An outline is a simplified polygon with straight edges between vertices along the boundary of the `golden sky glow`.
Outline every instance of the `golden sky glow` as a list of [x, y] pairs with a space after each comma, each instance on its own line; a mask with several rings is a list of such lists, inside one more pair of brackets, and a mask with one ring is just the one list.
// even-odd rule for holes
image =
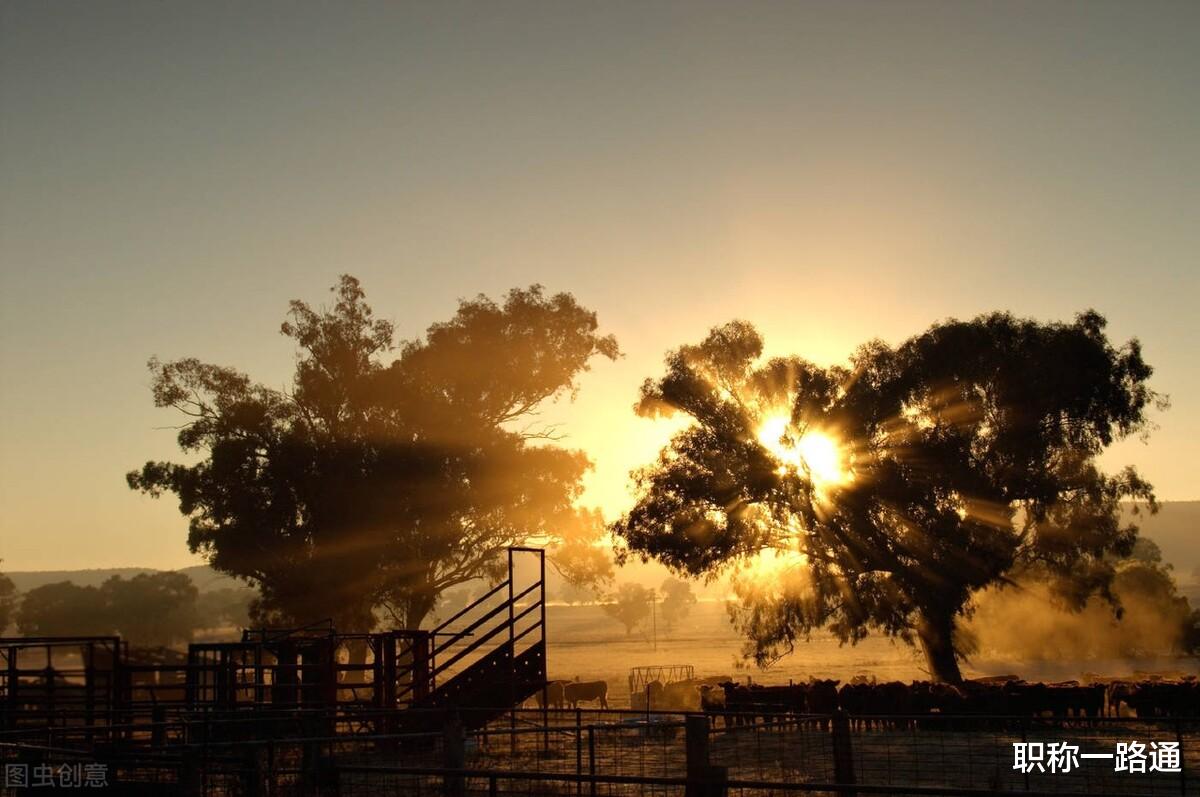
[[[1102, 459], [1109, 470], [1133, 463], [1166, 499], [1199, 499], [1194, 463], [1200, 460], [1200, 268], [1200, 195], [1198, 3], [824, 3], [688, 2], [338, 4], [298, 2], [151, 4], [109, 3], [6, 3], [0, 40], [0, 555], [6, 569], [194, 565], [175, 499], [154, 500], [126, 489], [123, 474], [150, 459], [177, 459], [172, 416], [153, 409], [145, 360], [191, 357], [238, 368], [273, 388], [289, 384], [295, 353], [278, 332], [291, 298], [320, 303], [341, 272], [359, 276], [372, 306], [407, 340], [453, 315], [458, 299], [535, 283], [574, 293], [618, 339], [625, 356], [584, 376], [577, 400], [547, 407], [543, 417], [593, 460], [582, 501], [614, 518], [630, 505], [629, 471], [651, 461], [678, 425], [632, 413], [641, 380], [661, 374], [663, 354], [736, 317], [757, 325], [771, 355], [800, 355], [820, 364], [844, 363], [857, 346], [876, 337], [894, 344], [940, 320], [1002, 309], [1047, 321], [1093, 307], [1107, 316], [1113, 341], [1140, 337], [1156, 389], [1173, 397], [1149, 441], [1125, 440]], [[803, 435], [784, 454], [833, 483], [837, 442]]]

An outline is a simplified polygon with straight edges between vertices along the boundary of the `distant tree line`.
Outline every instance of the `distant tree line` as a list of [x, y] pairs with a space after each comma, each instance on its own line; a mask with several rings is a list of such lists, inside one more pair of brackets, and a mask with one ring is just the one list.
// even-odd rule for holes
[[18, 632], [25, 636], [99, 636], [118, 635], [139, 646], [173, 646], [190, 642], [197, 630], [230, 626], [241, 627], [248, 623], [248, 608], [255, 593], [247, 589], [224, 588], [201, 593], [186, 574], [174, 572], [141, 573], [128, 579], [114, 575], [98, 586], [81, 586], [69, 581], [45, 584], [19, 595], [9, 588], [11, 580], [0, 576], [0, 601], [0, 628], [14, 621]]
[[662, 613], [664, 632], [670, 633], [678, 622], [687, 616], [697, 599], [689, 583], [672, 577], [667, 577], [658, 591], [633, 582], [626, 582], [604, 597], [600, 604], [605, 614], [624, 626], [627, 637], [636, 629], [644, 625], [655, 610]]
[[11, 622], [18, 600], [18, 593], [12, 580], [0, 572], [0, 633], [1, 635]]

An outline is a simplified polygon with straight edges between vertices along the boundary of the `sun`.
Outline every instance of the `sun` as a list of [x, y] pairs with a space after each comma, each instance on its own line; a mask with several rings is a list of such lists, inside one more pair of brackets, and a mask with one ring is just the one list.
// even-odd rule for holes
[[790, 433], [790, 421], [786, 415], [776, 414], [767, 417], [759, 427], [758, 439], [781, 464], [781, 469], [802, 468], [807, 472], [815, 485], [822, 487], [838, 485], [848, 480], [842, 449], [834, 437], [819, 431], [807, 431], [795, 440]]
[[814, 480], [825, 483], [839, 483], [844, 480], [844, 475], [839, 448], [832, 438], [819, 432], [810, 432], [803, 435], [797, 443], [797, 448], [803, 461], [813, 475]]

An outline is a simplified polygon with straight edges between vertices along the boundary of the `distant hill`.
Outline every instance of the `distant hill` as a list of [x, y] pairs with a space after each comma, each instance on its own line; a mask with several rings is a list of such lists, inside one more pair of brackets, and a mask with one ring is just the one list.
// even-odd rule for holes
[[[159, 572], [152, 568], [120, 568], [52, 571], [6, 571], [5, 574], [11, 579], [18, 590], [24, 592], [46, 584], [69, 581], [81, 586], [98, 586], [112, 576], [120, 576], [127, 579], [143, 573]], [[182, 569], [178, 571], [189, 576], [201, 592], [211, 591], [227, 587], [245, 587], [244, 583], [238, 580], [217, 572], [205, 564]]]

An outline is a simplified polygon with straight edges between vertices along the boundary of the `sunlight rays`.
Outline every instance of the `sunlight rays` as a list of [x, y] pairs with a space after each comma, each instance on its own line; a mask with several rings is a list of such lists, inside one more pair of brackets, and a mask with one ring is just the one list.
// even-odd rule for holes
[[757, 434], [758, 440], [780, 464], [781, 472], [790, 469], [804, 470], [819, 491], [842, 484], [850, 480], [851, 476], [847, 468], [846, 457], [842, 447], [834, 437], [821, 431], [813, 430], [804, 432], [797, 439], [792, 430], [789, 418], [785, 413], [769, 414], [760, 425]]

